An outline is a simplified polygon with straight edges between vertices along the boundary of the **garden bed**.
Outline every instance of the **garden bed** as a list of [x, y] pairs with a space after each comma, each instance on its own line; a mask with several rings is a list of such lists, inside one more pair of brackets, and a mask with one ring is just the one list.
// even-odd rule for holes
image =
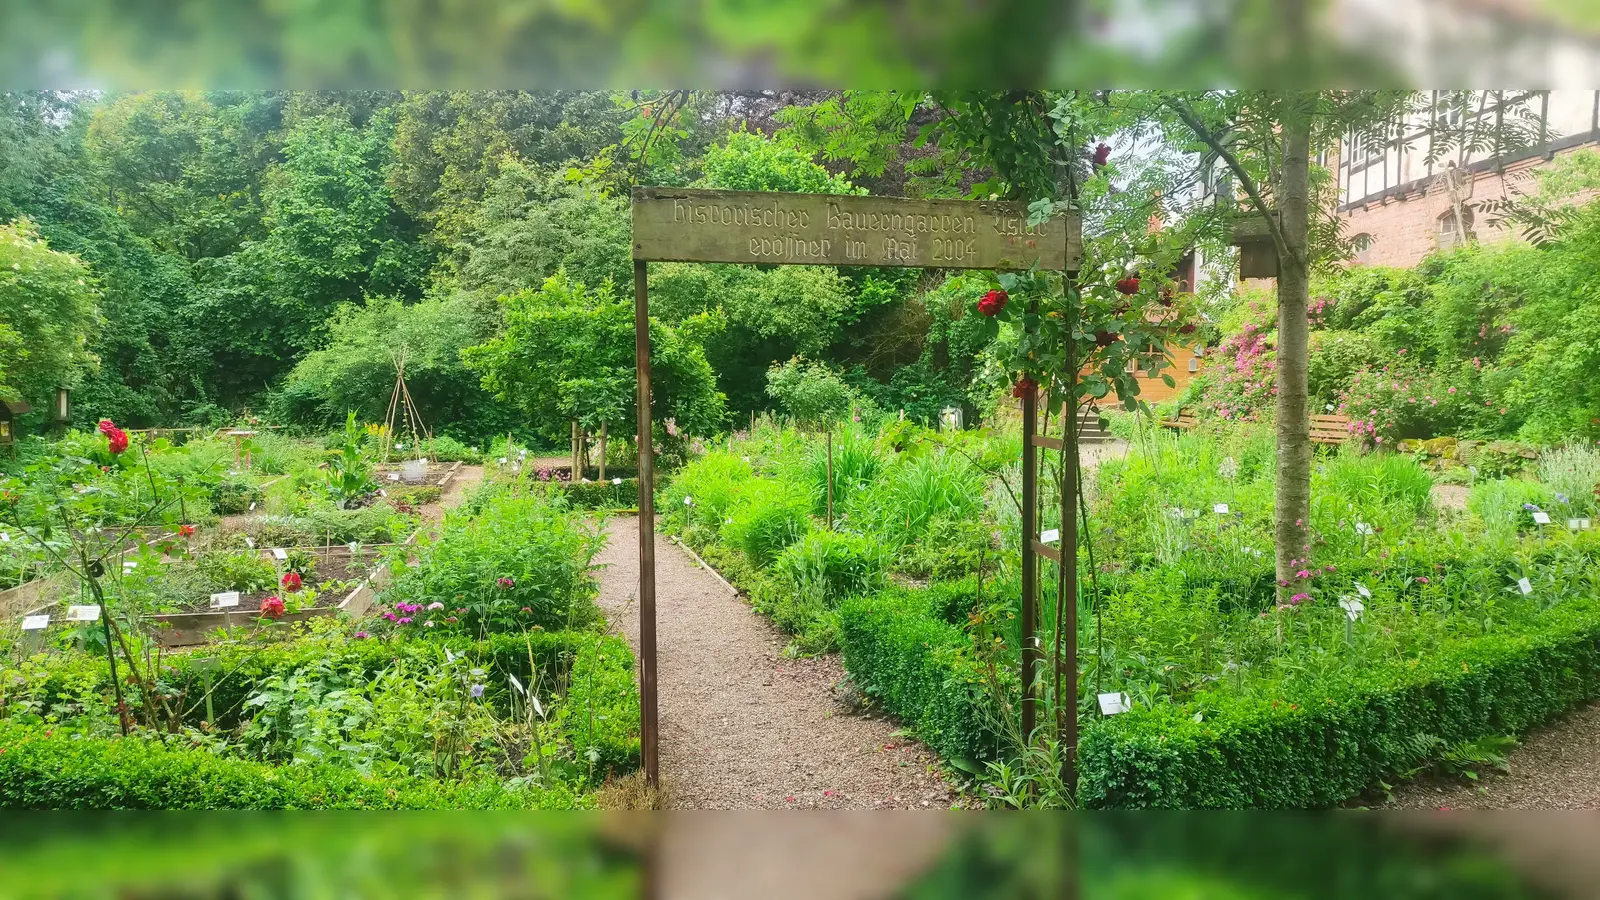
[[435, 462], [429, 461], [425, 467], [416, 466], [412, 460], [408, 462], [383, 464], [378, 467], [375, 476], [381, 487], [392, 485], [423, 486], [431, 486], [443, 489], [452, 481], [463, 464], [459, 461], [451, 462]]

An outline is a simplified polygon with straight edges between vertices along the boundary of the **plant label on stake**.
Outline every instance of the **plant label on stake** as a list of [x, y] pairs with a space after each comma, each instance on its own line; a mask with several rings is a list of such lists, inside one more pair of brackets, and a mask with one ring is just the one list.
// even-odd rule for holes
[[256, 502], [252, 502], [249, 506], [248, 511], [254, 511], [256, 507]]
[[1040, 533], [1040, 542], [1047, 544], [1061, 540], [1059, 529], [1050, 529]]
[[229, 591], [210, 594], [210, 604], [213, 609], [239, 607], [241, 594], [237, 591]]
[[1533, 592], [1533, 588], [1529, 579], [1524, 577], [1517, 582], [1517, 586], [1519, 590], [1524, 596], [1529, 595]]
[[1118, 714], [1128, 711], [1131, 707], [1127, 694], [1120, 692], [1110, 692], [1097, 694], [1098, 704], [1102, 714], [1109, 716]]
[[1361, 597], [1368, 599], [1371, 599], [1371, 594], [1369, 589], [1363, 584], [1357, 582], [1356, 588]]
[[1547, 512], [1538, 511], [1531, 514], [1534, 523], [1541, 526], [1551, 524], [1551, 518]]
[[391, 482], [400, 482], [400, 473], [388, 473], [388, 480]]
[[1214, 505], [1213, 510], [1214, 513], [1220, 516], [1226, 516], [1230, 514], [1230, 506], [1226, 503], [1221, 503]]
[[620, 486], [623, 479], [619, 477], [614, 477], [611, 484]]
[[446, 648], [446, 655], [448, 663], [453, 663], [456, 657], [451, 649]]
[[68, 607], [67, 616], [67, 621], [78, 622], [93, 622], [99, 619], [101, 610], [100, 605], [73, 605]]
[[1372, 526], [1368, 523], [1359, 521], [1355, 523], [1355, 530], [1356, 534], [1364, 536], [1371, 536], [1374, 532]]
[[528, 693], [522, 684], [514, 674], [508, 674], [509, 682], [516, 691], [525, 695]]
[[274, 548], [272, 551], [272, 556], [278, 560], [287, 560], [287, 552], [285, 548]]
[[247, 547], [251, 549], [255, 549], [255, 544], [252, 538], [246, 536], [244, 539]]
[[0, 542], [10, 542], [11, 538], [8, 532], [0, 531]]
[[24, 631], [34, 631], [46, 629], [50, 622], [50, 615], [46, 614], [25, 616], [22, 621], [21, 628]]
[[1568, 528], [1573, 531], [1579, 531], [1588, 530], [1591, 526], [1591, 520], [1587, 518], [1572, 518], [1568, 520]]

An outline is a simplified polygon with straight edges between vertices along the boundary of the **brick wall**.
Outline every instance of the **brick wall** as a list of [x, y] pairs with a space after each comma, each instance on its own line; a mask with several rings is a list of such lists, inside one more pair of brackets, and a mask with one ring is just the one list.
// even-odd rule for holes
[[[1411, 267], [1439, 247], [1439, 219], [1452, 209], [1449, 194], [1437, 180], [1425, 181], [1425, 187], [1396, 197], [1373, 201], [1338, 214], [1348, 238], [1367, 233], [1374, 239], [1360, 262], [1376, 265]], [[1531, 191], [1533, 186], [1529, 170], [1545, 164], [1546, 158], [1540, 156], [1510, 164], [1504, 172], [1486, 171], [1476, 175], [1470, 197], [1463, 202], [1474, 210], [1468, 217], [1479, 243], [1489, 243], [1515, 237], [1513, 233], [1494, 227], [1481, 207], [1483, 200]]]

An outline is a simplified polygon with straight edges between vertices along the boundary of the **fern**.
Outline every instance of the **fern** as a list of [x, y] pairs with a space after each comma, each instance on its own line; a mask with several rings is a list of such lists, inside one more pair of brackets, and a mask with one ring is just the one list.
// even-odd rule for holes
[[1510, 771], [1507, 754], [1520, 743], [1514, 737], [1490, 735], [1471, 741], [1463, 741], [1449, 747], [1440, 754], [1439, 765], [1444, 771], [1476, 779], [1478, 769], [1489, 768], [1505, 773]]

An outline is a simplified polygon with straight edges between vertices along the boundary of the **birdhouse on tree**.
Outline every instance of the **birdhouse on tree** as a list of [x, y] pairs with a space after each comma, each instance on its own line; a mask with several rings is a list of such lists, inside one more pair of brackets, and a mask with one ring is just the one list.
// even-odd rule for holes
[[10, 401], [0, 400], [0, 445], [13, 445], [15, 441], [17, 420], [23, 415], [30, 412], [31, 408], [29, 404], [23, 401]]

